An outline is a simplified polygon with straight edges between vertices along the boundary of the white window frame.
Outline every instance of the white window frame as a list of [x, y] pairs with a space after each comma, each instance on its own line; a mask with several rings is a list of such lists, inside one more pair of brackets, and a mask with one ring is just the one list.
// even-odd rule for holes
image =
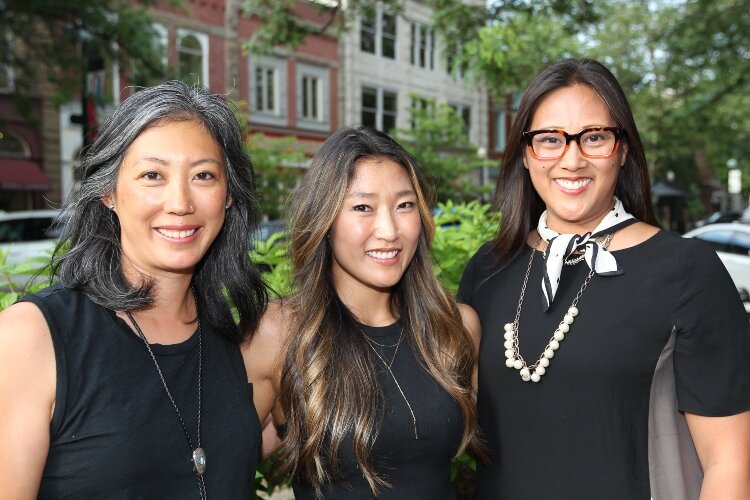
[[[426, 24], [416, 21], [411, 21], [411, 57], [410, 61], [413, 66], [431, 70], [435, 69], [436, 36], [433, 29]], [[424, 43], [424, 62], [420, 57], [420, 50]]]
[[[304, 63], [298, 63], [296, 67], [296, 91], [297, 123], [299, 127], [325, 131], [330, 130], [330, 100], [329, 96], [330, 82], [330, 70], [326, 67], [317, 66]], [[317, 81], [316, 96], [307, 96], [313, 98], [316, 104], [318, 112], [318, 116], [306, 116], [304, 106], [306, 97], [302, 94], [305, 92], [304, 80]]]
[[[363, 51], [360, 43], [360, 51], [378, 56], [379, 57], [396, 60], [398, 59], [398, 16], [394, 13], [384, 12], [382, 5], [378, 5], [375, 11], [374, 22], [375, 20], [374, 33], [375, 43], [374, 52]], [[387, 34], [383, 32], [383, 18], [384, 14], [392, 15], [394, 18], [394, 31], [392, 35], [389, 33]], [[389, 55], [387, 56], [383, 54], [383, 39], [392, 36], [393, 40], [394, 52], [392, 57]], [[364, 28], [362, 20], [364, 19], [360, 15], [360, 37]]]
[[395, 99], [395, 106], [393, 114], [394, 120], [394, 128], [398, 126], [398, 109], [399, 97], [397, 89], [386, 88], [374, 85], [363, 84], [361, 88], [360, 101], [360, 119], [362, 113], [364, 110], [362, 103], [365, 90], [375, 91], [376, 95], [375, 122], [375, 128], [382, 131], [389, 132], [383, 129], [383, 118], [385, 114], [384, 103], [384, 94], [387, 93], [393, 94]]
[[[285, 59], [267, 56], [258, 56], [252, 55], [248, 66], [249, 98], [250, 105], [249, 112], [250, 121], [265, 124], [283, 126], [287, 125], [287, 63]], [[265, 105], [259, 110], [256, 91], [256, 73], [257, 69], [269, 70], [273, 72], [273, 79], [274, 87], [273, 91], [274, 107], [269, 109]]]
[[207, 34], [191, 30], [180, 28], [178, 28], [176, 32], [176, 46], [178, 57], [177, 65], [179, 69], [179, 56], [181, 52], [181, 44], [183, 39], [189, 36], [195, 37], [201, 46], [201, 75], [198, 75], [200, 80], [199, 84], [204, 87], [209, 88], [209, 38]]

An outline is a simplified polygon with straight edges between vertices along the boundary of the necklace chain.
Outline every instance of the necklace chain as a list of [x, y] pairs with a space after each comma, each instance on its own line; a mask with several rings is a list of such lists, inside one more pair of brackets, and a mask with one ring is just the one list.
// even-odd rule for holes
[[190, 449], [201, 500], [206, 500], [207, 494], [204, 475], [206, 467], [206, 456], [205, 452], [201, 447], [201, 425], [202, 391], [202, 334], [200, 320], [198, 313], [197, 298], [196, 300], [194, 291], [193, 296], [195, 301], [196, 313], [198, 320], [197, 332], [198, 336], [198, 403], [197, 426], [197, 447], [194, 448], [189, 432], [179, 409], [169, 389], [162, 371], [146, 337], [130, 311], [124, 311], [137, 333], [145, 345], [157, 371], [165, 391], [176, 413]]
[[[539, 382], [544, 374], [561, 342], [569, 331], [579, 313], [577, 305], [581, 297], [596, 272], [591, 269], [573, 300], [564, 317], [557, 327], [538, 360], [529, 366], [521, 354], [519, 348], [518, 335], [521, 312], [529, 277], [537, 247], [542, 240], [541, 236], [531, 250], [531, 254], [522, 285], [518, 304], [513, 322], [504, 325], [504, 330], [506, 366], [518, 370], [523, 381]], [[605, 237], [602, 247], [606, 250], [614, 235], [610, 234]], [[565, 263], [571, 265], [580, 262], [582, 256]]]
[[[381, 361], [392, 377], [398, 390], [405, 402], [409, 410], [412, 417], [415, 439], [418, 439], [417, 419], [410, 403], [400, 385], [391, 368], [395, 360], [398, 350], [403, 339], [404, 333], [403, 327], [402, 327], [397, 344], [387, 346], [373, 341], [368, 337], [366, 333], [362, 332], [365, 337], [367, 344]], [[379, 345], [385, 347], [396, 347], [390, 366], [378, 351], [373, 344]]]

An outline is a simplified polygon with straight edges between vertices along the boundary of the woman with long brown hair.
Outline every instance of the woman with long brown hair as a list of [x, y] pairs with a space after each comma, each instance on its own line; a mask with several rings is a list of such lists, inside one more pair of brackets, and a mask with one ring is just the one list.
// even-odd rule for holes
[[262, 379], [280, 346], [284, 345], [283, 361], [278, 368], [278, 396], [275, 419], [287, 422], [282, 452], [285, 469], [293, 475], [296, 498], [385, 498], [438, 499], [455, 497], [450, 482], [450, 461], [477, 437], [472, 380], [475, 364], [474, 340], [479, 338], [478, 318], [468, 306], [458, 306], [437, 281], [431, 266], [430, 245], [434, 230], [425, 184], [412, 157], [386, 134], [365, 128], [339, 130], [323, 144], [293, 196], [289, 226], [290, 247], [296, 293], [268, 308], [245, 359], [253, 383], [275, 384], [273, 379]]
[[497, 189], [497, 208], [502, 214], [500, 233], [477, 252], [464, 271], [459, 296], [477, 311], [483, 328], [479, 362], [478, 417], [492, 455], [492, 463], [477, 469], [477, 498], [490, 500], [531, 498], [632, 500], [647, 499], [750, 498], [750, 329], [736, 289], [711, 246], [659, 229], [651, 204], [648, 167], [635, 121], [623, 91], [614, 76], [597, 60], [563, 60], [541, 71], [525, 92], [508, 139]]

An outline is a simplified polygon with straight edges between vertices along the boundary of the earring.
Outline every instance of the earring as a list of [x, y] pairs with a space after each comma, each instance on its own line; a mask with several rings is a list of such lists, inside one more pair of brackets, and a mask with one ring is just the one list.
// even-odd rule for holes
[[226, 203], [224, 208], [226, 209], [224, 210], [228, 210], [230, 206], [228, 203]]
[[115, 207], [113, 203], [110, 203], [110, 204], [107, 208], [112, 211]]

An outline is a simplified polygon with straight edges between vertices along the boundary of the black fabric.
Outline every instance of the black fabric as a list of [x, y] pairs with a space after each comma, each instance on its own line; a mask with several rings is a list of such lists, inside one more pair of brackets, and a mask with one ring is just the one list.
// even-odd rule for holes
[[[51, 424], [51, 444], [39, 491], [40, 499], [199, 499], [198, 485], [190, 463], [191, 452], [175, 411], [167, 397], [154, 365], [143, 343], [114, 312], [92, 303], [84, 294], [55, 286], [23, 299], [38, 305], [51, 330], [57, 365], [56, 403]], [[252, 491], [260, 446], [260, 424], [252, 403], [252, 387], [248, 384], [239, 348], [204, 328], [202, 336], [203, 358], [202, 446], [207, 452], [207, 494], [209, 499], [249, 499]], [[197, 392], [198, 336], [194, 334], [182, 344], [151, 346], [195, 444], [197, 430]]]
[[[625, 273], [618, 276], [594, 277], [578, 304], [580, 312], [539, 383], [521, 381], [518, 371], [505, 366], [503, 325], [513, 321], [531, 248], [500, 270], [486, 245], [478, 251], [465, 270], [459, 293], [460, 300], [474, 307], [480, 317], [483, 333], [480, 350], [478, 408], [479, 421], [494, 457], [491, 464], [478, 469], [478, 499], [509, 500], [528, 498], [633, 500], [650, 498], [648, 447], [648, 424], [651, 384], [657, 361], [673, 331], [676, 335], [674, 366], [679, 409], [703, 415], [731, 415], [750, 409], [750, 327], [733, 283], [713, 250], [705, 243], [662, 231], [635, 247], [613, 252]], [[542, 254], [536, 251], [522, 310], [518, 336], [521, 353], [530, 365], [537, 360], [590, 270], [585, 264], [564, 267], [558, 296], [545, 314], [540, 283], [542, 275]]]
[[[373, 462], [377, 473], [391, 484], [391, 488], [382, 488], [377, 498], [382, 499], [439, 500], [456, 498], [450, 482], [450, 465], [460, 443], [463, 431], [463, 415], [458, 405], [418, 363], [405, 335], [393, 363], [392, 370], [412, 408], [417, 420], [419, 440], [415, 440], [412, 416], [390, 374], [373, 353], [372, 358], [384, 394], [385, 410], [378, 436], [372, 451]], [[353, 452], [353, 439], [345, 439], [340, 449], [338, 465], [339, 481], [334, 484], [325, 484], [322, 489], [324, 499], [360, 499], [373, 497], [367, 482], [356, 465]], [[401, 322], [385, 327], [359, 326], [376, 342], [386, 345], [396, 344], [401, 330]], [[314, 489], [295, 484], [294, 491], [296, 499], [315, 499]], [[389, 363], [395, 349], [376, 346]]]

